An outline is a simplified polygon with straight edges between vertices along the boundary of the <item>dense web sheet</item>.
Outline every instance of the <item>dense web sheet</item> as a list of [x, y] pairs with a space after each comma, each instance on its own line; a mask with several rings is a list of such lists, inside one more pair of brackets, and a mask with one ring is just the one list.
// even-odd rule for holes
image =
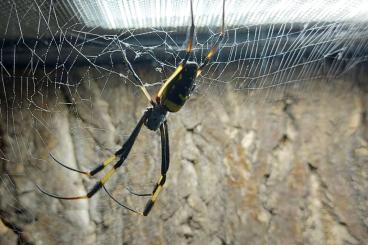
[[[134, 125], [133, 117], [129, 123], [116, 120], [113, 126], [99, 122], [101, 116], [94, 111], [95, 104], [101, 102], [96, 97], [110, 95], [105, 93], [105, 88], [112, 84], [129, 87], [129, 94], [123, 95], [131, 101], [143, 95], [126, 64], [128, 62], [133, 66], [152, 96], [184, 57], [189, 21], [189, 1], [174, 1], [169, 4], [164, 1], [71, 1], [11, 0], [0, 2], [0, 99], [1, 107], [0, 116], [4, 125], [1, 129], [0, 136], [6, 134], [14, 137], [6, 142], [8, 150], [4, 152], [2, 147], [5, 142], [0, 141], [0, 157], [7, 166], [4, 174], [0, 175], [0, 180], [5, 187], [6, 203], [21, 213], [25, 210], [15, 192], [16, 185], [10, 176], [25, 176], [27, 170], [15, 168], [15, 162], [45, 174], [50, 165], [50, 159], [46, 159], [49, 149], [54, 150], [57, 144], [47, 145], [49, 138], [54, 137], [68, 145], [68, 138], [63, 135], [70, 126], [70, 134], [82, 140], [78, 146], [65, 149], [56, 148], [63, 161], [85, 169], [93, 159], [75, 157], [66, 153], [85, 149], [83, 144], [93, 143], [99, 155], [104, 156], [114, 151], [127, 135]], [[198, 90], [220, 90], [229, 85], [231, 89], [243, 92], [263, 92], [291, 86], [305, 84], [312, 80], [326, 81], [343, 75], [358, 64], [368, 60], [368, 1], [337, 1], [321, 0], [309, 1], [227, 1], [226, 3], [225, 36], [218, 52], [198, 80]], [[192, 59], [199, 63], [207, 53], [219, 34], [221, 10], [221, 1], [194, 1], [195, 22], [197, 26]], [[125, 135], [115, 141], [116, 145], [109, 145], [98, 136], [106, 132], [114, 132], [115, 128], [124, 128]], [[23, 190], [18, 191], [21, 195], [34, 192], [33, 177]], [[75, 121], [67, 122], [65, 107], [74, 113]], [[38, 141], [26, 142], [28, 133], [37, 135]], [[21, 129], [18, 121], [29, 121], [29, 129]], [[45, 147], [43, 157], [32, 152], [39, 147]], [[143, 187], [150, 187], [155, 179], [146, 180]], [[159, 150], [158, 141], [147, 146]], [[93, 122], [91, 129], [82, 125], [86, 121]], [[85, 92], [85, 86], [93, 90], [93, 96]], [[25, 223], [34, 216], [25, 213]], [[56, 132], [54, 128], [65, 128], [65, 131]], [[106, 208], [101, 204], [93, 203], [101, 209]], [[151, 162], [160, 162], [157, 155]], [[81, 166], [77, 166], [80, 162], [86, 162]], [[208, 11], [208, 5], [214, 6]], [[55, 177], [55, 183], [61, 178]]]
[[[122, 52], [127, 52], [130, 62], [147, 61], [151, 62], [146, 68], [163, 74], [162, 79], [173, 70], [183, 57], [186, 29], [189, 24], [189, 9], [186, 2], [180, 1], [173, 5], [167, 5], [152, 1], [145, 2], [105, 1], [88, 2], [84, 1], [6, 1], [2, 3], [1, 31], [2, 39], [1, 54], [2, 78], [21, 77], [25, 79], [35, 79], [35, 71], [44, 70], [44, 76], [37, 78], [53, 84], [78, 84], [78, 80], [72, 82], [68, 79], [71, 71], [78, 66], [87, 66], [92, 70], [103, 73], [105, 77], [116, 75], [128, 79], [128, 72], [115, 67], [124, 62]], [[204, 75], [202, 84], [219, 85], [224, 84], [233, 84], [236, 89], [261, 89], [317, 77], [335, 77], [367, 58], [367, 25], [367, 17], [364, 2], [354, 1], [298, 1], [274, 3], [273, 1], [263, 1], [259, 4], [251, 4], [246, 1], [227, 1], [226, 6], [226, 36], [221, 46], [222, 48]], [[194, 2], [197, 31], [194, 59], [199, 60], [204, 56], [219, 30], [220, 18], [220, 8], [212, 8], [210, 12], [206, 11], [207, 1]], [[231, 77], [223, 77], [228, 69], [234, 69]], [[145, 81], [149, 84], [160, 84], [161, 81]], [[122, 13], [123, 9], [128, 9], [127, 14]], [[178, 17], [173, 21], [173, 15]]]

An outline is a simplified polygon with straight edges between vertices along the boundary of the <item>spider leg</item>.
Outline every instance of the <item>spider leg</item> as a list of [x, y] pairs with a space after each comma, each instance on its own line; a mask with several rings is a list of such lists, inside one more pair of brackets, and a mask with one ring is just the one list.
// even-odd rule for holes
[[116, 170], [116, 168], [120, 167], [122, 165], [123, 161], [121, 158], [113, 167], [113, 168], [108, 171], [100, 180], [96, 182], [94, 186], [88, 191], [86, 195], [76, 196], [61, 196], [54, 194], [48, 192], [44, 190], [38, 185], [36, 183], [36, 187], [40, 190], [39, 191], [46, 195], [57, 199], [65, 200], [69, 200], [88, 199], [92, 197], [92, 196], [98, 192], [113, 174]]
[[130, 188], [127, 187], [126, 190], [128, 190], [129, 193], [136, 196], [141, 196], [142, 197], [147, 196], [151, 196], [151, 193], [139, 193], [134, 191]]
[[195, 27], [194, 23], [193, 8], [192, 4], [192, 0], [190, 0], [191, 21], [191, 26], [189, 32], [189, 36], [186, 50], [186, 54], [184, 60], [180, 62], [180, 63], [173, 73], [170, 76], [165, 82], [158, 92], [158, 96], [157, 96], [159, 99], [166, 89], [166, 88], [171, 82], [183, 69], [189, 58], [193, 48], [193, 40]]
[[127, 188], [128, 191], [132, 194], [139, 196], [147, 196], [147, 195], [151, 196], [151, 198], [147, 203], [143, 212], [140, 212], [131, 208], [120, 202], [115, 198], [113, 196], [106, 188], [103, 183], [102, 186], [103, 188], [110, 198], [114, 201], [119, 205], [131, 211], [140, 215], [147, 216], [151, 210], [155, 203], [159, 194], [161, 191], [166, 180], [166, 174], [168, 170], [169, 166], [170, 159], [169, 152], [169, 141], [167, 121], [165, 121], [163, 125], [160, 126], [161, 142], [162, 157], [161, 176], [159, 179], [152, 192], [152, 194], [140, 194], [133, 192]]
[[[91, 197], [100, 190], [103, 186], [115, 172], [117, 168], [118, 168], [123, 164], [129, 153], [140, 131], [142, 126], [151, 112], [149, 108], [143, 115], [139, 121], [131, 134], [127, 140], [123, 145], [121, 149], [118, 150], [115, 154], [116, 157], [119, 157], [119, 159], [109, 171], [90, 189], [86, 195], [78, 196], [74, 196], [68, 197], [56, 195], [45, 191], [41, 187], [36, 184], [36, 187], [43, 193], [51, 197], [59, 199], [68, 200], [86, 199]], [[93, 171], [98, 172], [100, 171], [105, 167], [101, 165], [102, 167], [99, 166]], [[85, 172], [77, 170], [71, 168], [66, 166], [69, 169], [74, 170], [81, 173], [85, 173]]]
[[96, 166], [95, 168], [88, 172], [87, 171], [83, 171], [70, 167], [58, 160], [52, 155], [54, 154], [49, 153], [50, 157], [57, 163], [65, 168], [70, 170], [76, 172], [86, 175], [90, 177], [94, 176], [96, 174], [101, 171], [112, 162], [118, 157], [115, 155], [112, 156], [107, 159], [103, 162]]
[[102, 170], [110, 164], [126, 151], [128, 147], [127, 146], [133, 139], [133, 137], [135, 141], [135, 138], [139, 132], [140, 129], [142, 125], [146, 119], [148, 115], [146, 116], [143, 115], [142, 117], [131, 134], [128, 139], [121, 148], [103, 162], [96, 166], [95, 168], [88, 172], [87, 171], [83, 171], [70, 167], [58, 160], [50, 153], [49, 154], [54, 161], [60, 165], [72, 171], [80, 173], [88, 176], [91, 177], [102, 171]]
[[161, 175], [152, 192], [151, 197], [146, 204], [146, 205], [142, 214], [145, 216], [147, 216], [156, 202], [158, 196], [162, 190], [164, 184], [166, 180], [166, 174], [168, 170], [169, 166], [169, 143], [168, 128], [166, 120], [160, 128], [161, 136], [162, 157], [161, 174]]
[[132, 72], [133, 76], [140, 84], [139, 86], [142, 91], [152, 105], [155, 105], [155, 103], [152, 99], [152, 98], [145, 87], [143, 82], [135, 71], [131, 64], [128, 60], [126, 53], [126, 52], [127, 51], [122, 49], [122, 53], [125, 61], [130, 71]]
[[[164, 126], [163, 130], [160, 126], [161, 142], [162, 159], [161, 175], [165, 175], [168, 170], [169, 166], [169, 143], [168, 132], [167, 123], [165, 120], [164, 125]], [[130, 194], [138, 196], [150, 196], [153, 194], [151, 193], [139, 193], [135, 192], [131, 189], [127, 187], [126, 189], [128, 190]]]
[[222, 21], [222, 25], [220, 34], [218, 38], [214, 44], [211, 48], [204, 60], [200, 65], [196, 76], [198, 77], [201, 73], [203, 69], [209, 62], [217, 51], [219, 45], [223, 39], [224, 35], [225, 17], [225, 0], [223, 0], [223, 4]]
[[120, 202], [115, 198], [113, 196], [106, 188], [103, 184], [103, 188], [110, 198], [114, 201], [119, 205], [129, 210], [130, 211], [131, 211], [140, 215], [142, 215], [142, 213], [129, 207], [124, 204], [123, 204]]
[[193, 7], [192, 0], [190, 0], [190, 4], [191, 18], [191, 25], [189, 33], [189, 37], [187, 46], [186, 51], [186, 55], [182, 63], [184, 66], [188, 60], [190, 55], [192, 51], [193, 45], [193, 40], [195, 27], [194, 22]]

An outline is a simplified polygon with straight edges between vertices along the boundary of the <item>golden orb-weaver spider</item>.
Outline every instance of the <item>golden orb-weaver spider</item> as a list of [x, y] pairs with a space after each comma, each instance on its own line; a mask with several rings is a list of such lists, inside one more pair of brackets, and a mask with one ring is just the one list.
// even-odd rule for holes
[[[86, 195], [80, 196], [65, 197], [49, 193], [45, 191], [36, 184], [37, 188], [43, 193], [54, 198], [68, 200], [86, 199], [90, 198], [102, 188], [105, 190], [110, 197], [121, 206], [140, 215], [147, 216], [151, 210], [166, 180], [166, 176], [169, 166], [169, 139], [167, 122], [166, 117], [168, 112], [178, 112], [189, 98], [196, 85], [195, 80], [201, 73], [203, 69], [209, 62], [217, 50], [224, 36], [225, 6], [225, 0], [223, 0], [222, 21], [222, 25], [220, 35], [200, 65], [193, 61], [188, 61], [193, 47], [193, 38], [195, 29], [193, 11], [192, 0], [190, 2], [191, 26], [189, 32], [189, 37], [187, 45], [185, 58], [181, 62], [172, 74], [161, 87], [157, 95], [155, 100], [153, 100], [144, 86], [142, 81], [136, 73], [127, 58], [125, 51], [122, 52], [129, 69], [132, 73], [134, 78], [141, 84], [141, 89], [152, 105], [146, 109], [133, 131], [120, 149], [114, 153], [114, 155], [110, 157], [95, 168], [88, 172], [72, 168], [59, 161], [51, 154], [50, 155], [57, 163], [68, 169], [91, 177], [98, 173], [114, 161], [117, 160], [113, 167], [91, 188]], [[149, 129], [155, 131], [160, 129], [162, 158], [161, 169], [161, 175], [151, 194], [141, 194], [135, 193], [129, 190], [131, 194], [139, 196], [151, 196], [142, 212], [130, 208], [116, 200], [107, 190], [104, 185], [118, 168], [122, 165], [129, 154], [143, 124]]]

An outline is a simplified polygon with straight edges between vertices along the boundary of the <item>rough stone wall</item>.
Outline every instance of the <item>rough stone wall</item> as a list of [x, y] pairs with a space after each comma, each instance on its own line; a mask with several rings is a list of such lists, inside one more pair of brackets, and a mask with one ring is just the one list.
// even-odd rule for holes
[[[140, 217], [116, 205], [103, 191], [88, 201], [61, 201], [44, 196], [34, 186], [35, 182], [51, 192], [66, 195], [82, 194], [97, 181], [63, 169], [50, 159], [49, 152], [68, 165], [82, 169], [90, 169], [107, 157], [121, 145], [132, 130], [147, 104], [139, 90], [128, 86], [116, 78], [106, 84], [87, 76], [77, 90], [63, 90], [45, 86], [40, 93], [25, 96], [24, 86], [7, 84], [7, 93], [2, 95], [0, 126], [1, 179], [0, 186], [0, 244], [157, 244], [366, 244], [368, 240], [368, 169], [367, 92], [361, 84], [366, 84], [364, 67], [353, 71], [342, 78], [326, 81], [306, 81], [302, 87], [271, 93], [282, 95], [277, 98], [262, 91], [253, 96], [245, 91], [236, 92], [230, 88], [219, 91], [199, 90], [179, 113], [169, 115], [171, 162], [166, 186], [149, 217]], [[109, 182], [107, 188], [123, 203], [141, 210], [147, 199], [130, 196], [124, 187], [128, 186], [137, 191], [150, 191], [160, 172], [160, 144], [158, 134], [143, 129], [127, 162]]]

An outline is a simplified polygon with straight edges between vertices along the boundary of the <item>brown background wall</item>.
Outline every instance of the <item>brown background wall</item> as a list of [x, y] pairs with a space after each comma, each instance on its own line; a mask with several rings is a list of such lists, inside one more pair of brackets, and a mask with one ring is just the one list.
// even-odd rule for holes
[[[116, 205], [103, 191], [91, 200], [70, 202], [57, 200], [44, 196], [35, 189], [34, 181], [51, 192], [68, 195], [83, 194], [95, 181], [63, 169], [49, 158], [49, 151], [66, 164], [82, 169], [90, 169], [119, 147], [131, 131], [147, 104], [139, 90], [123, 83], [121, 79], [113, 78], [105, 85], [97, 77], [85, 77], [77, 89], [63, 90], [52, 84], [48, 87], [31, 82], [5, 81], [6, 93], [2, 92], [0, 123], [1, 142], [0, 195], [0, 244], [15, 244], [20, 241], [35, 244], [285, 244], [365, 244], [368, 240], [368, 165], [367, 92], [364, 87], [367, 77], [365, 66], [358, 66], [340, 78], [299, 82], [292, 88], [278, 87], [257, 92], [237, 91], [229, 87], [214, 88], [202, 86], [180, 113], [168, 115], [171, 146], [171, 164], [165, 189], [149, 217], [139, 217]], [[143, 129], [127, 162], [109, 182], [107, 186], [116, 198], [130, 206], [142, 210], [146, 199], [131, 197], [125, 189], [126, 185], [137, 191], [150, 191], [159, 174], [160, 158], [159, 135]], [[82, 67], [74, 76], [84, 74]]]

